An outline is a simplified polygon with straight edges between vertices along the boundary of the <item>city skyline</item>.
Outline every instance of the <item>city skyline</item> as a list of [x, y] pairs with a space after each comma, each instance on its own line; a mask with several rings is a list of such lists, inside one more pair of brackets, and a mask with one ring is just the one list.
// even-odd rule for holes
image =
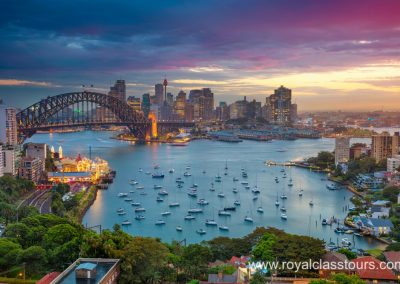
[[196, 3], [184, 1], [155, 1], [151, 3], [124, 1], [116, 3], [107, 1], [71, 3], [67, 2], [31, 2], [22, 4], [11, 2], [3, 5], [0, 30], [1, 51], [0, 67], [0, 96], [6, 104], [24, 108], [44, 97], [82, 89], [81, 85], [94, 85], [94, 90], [105, 93], [116, 79], [126, 79], [127, 96], [140, 96], [144, 93], [154, 93], [154, 85], [168, 78], [168, 90], [176, 96], [181, 89], [188, 93], [193, 89], [212, 88], [215, 95], [215, 106], [220, 101], [231, 103], [245, 97], [263, 102], [278, 87], [283, 85], [293, 90], [293, 101], [299, 105], [299, 111], [334, 110], [399, 110], [400, 100], [400, 48], [400, 36], [399, 1], [365, 1], [361, 3], [306, 1], [297, 2], [283, 1], [225, 1]]

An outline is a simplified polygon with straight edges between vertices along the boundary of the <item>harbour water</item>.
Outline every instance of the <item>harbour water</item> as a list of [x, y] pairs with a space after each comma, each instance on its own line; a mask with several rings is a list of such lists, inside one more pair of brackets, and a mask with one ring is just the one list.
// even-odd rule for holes
[[[333, 151], [334, 139], [280, 141], [265, 142], [247, 141], [240, 143], [232, 143], [204, 140], [191, 141], [186, 147], [175, 147], [165, 144], [153, 144], [135, 145], [109, 138], [113, 132], [85, 132], [58, 134], [37, 134], [28, 141], [46, 143], [57, 148], [60, 144], [67, 156], [87, 155], [98, 156], [108, 161], [111, 167], [117, 171], [117, 176], [108, 190], [100, 190], [94, 203], [84, 217], [83, 223], [88, 226], [102, 225], [102, 228], [109, 228], [128, 219], [132, 225], [122, 227], [129, 234], [157, 237], [164, 241], [181, 240], [185, 239], [189, 243], [198, 242], [219, 236], [240, 237], [246, 235], [259, 226], [280, 228], [287, 232], [315, 237], [327, 241], [340, 242], [345, 236], [355, 243], [356, 248], [368, 249], [383, 246], [375, 240], [349, 235], [337, 235], [334, 231], [335, 226], [321, 226], [321, 219], [333, 217], [343, 220], [346, 215], [345, 207], [352, 206], [350, 201], [351, 193], [344, 189], [330, 191], [325, 187], [330, 182], [326, 180], [326, 175], [299, 168], [286, 168], [287, 178], [283, 178], [281, 167], [263, 165], [265, 161], [270, 160], [281, 162], [314, 156], [321, 150]], [[147, 211], [140, 213], [146, 219], [138, 221], [134, 219], [135, 213], [131, 202], [139, 202]], [[196, 215], [196, 219], [191, 221], [183, 220], [189, 208], [203, 208], [203, 213]], [[231, 216], [218, 216], [218, 210], [234, 205], [235, 200], [239, 200], [241, 205], [231, 212]], [[161, 185], [168, 193], [163, 202], [156, 201], [160, 189], [154, 189], [154, 185]], [[217, 226], [205, 226], [205, 219], [214, 219], [218, 225], [228, 227], [230, 231], [220, 231]], [[189, 197], [187, 193], [192, 184], [197, 184], [198, 198]], [[283, 204], [287, 210], [288, 220], [282, 220], [280, 208]], [[165, 179], [153, 179], [150, 173], [161, 172], [165, 174]], [[250, 190], [257, 185], [260, 192], [257, 200], [253, 200], [254, 195]], [[199, 198], [205, 198], [210, 204], [202, 207], [196, 203]], [[119, 192], [126, 193], [133, 201], [129, 202], [118, 196]], [[180, 176], [184, 182], [183, 188], [178, 188], [176, 180]], [[122, 216], [116, 214], [119, 208], [124, 208], [127, 214]], [[171, 208], [167, 205], [177, 201], [181, 206]], [[159, 220], [164, 220], [167, 224], [158, 226], [154, 224]], [[243, 221], [247, 215], [255, 221], [251, 223]], [[201, 235], [195, 232], [202, 228], [208, 233]], [[244, 179], [241, 174], [243, 168], [249, 175]], [[135, 185], [129, 184], [130, 179], [135, 179], [139, 183]], [[243, 180], [248, 182], [250, 189], [244, 189]], [[256, 212], [259, 206], [263, 207], [264, 213]], [[167, 217], [160, 214], [166, 211], [172, 212]], [[291, 177], [293, 181], [293, 187], [287, 186]], [[286, 200], [279, 199], [282, 194], [288, 195]], [[214, 181], [217, 175], [221, 176], [221, 182]], [[182, 227], [182, 233], [176, 230], [177, 225]], [[278, 196], [280, 207], [274, 205]], [[189, 172], [191, 176], [185, 177], [183, 172]], [[218, 197], [218, 193], [223, 193], [225, 198]], [[300, 190], [304, 191], [302, 197], [298, 194]], [[210, 191], [213, 182], [215, 191]], [[145, 189], [136, 189], [140, 184]], [[175, 169], [174, 173], [169, 173], [169, 169]], [[279, 178], [279, 183], [275, 183], [275, 177]], [[159, 169], [154, 169], [154, 165], [159, 165]], [[308, 205], [312, 199], [314, 206]], [[235, 176], [239, 181], [234, 181]], [[237, 193], [232, 191], [237, 188]]]

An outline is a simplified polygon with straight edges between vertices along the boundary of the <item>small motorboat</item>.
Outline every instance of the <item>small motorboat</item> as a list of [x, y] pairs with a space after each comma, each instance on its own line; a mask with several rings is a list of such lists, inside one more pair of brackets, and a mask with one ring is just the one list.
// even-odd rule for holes
[[124, 211], [116, 213], [121, 216], [124, 215], [126, 215], [126, 212]]
[[239, 179], [235, 177], [233, 177], [233, 182], [235, 182], [239, 181]]
[[281, 207], [280, 210], [282, 212], [286, 212], [286, 208], [285, 207]]
[[118, 193], [119, 194], [116, 196], [120, 197], [125, 197], [129, 195], [126, 193]]
[[169, 211], [164, 211], [166, 212], [162, 212], [161, 215], [163, 216], [167, 216], [171, 215], [171, 212]]
[[264, 213], [264, 211], [262, 207], [261, 206], [257, 208], [257, 212], [262, 213]]
[[184, 175], [186, 177], [190, 177], [192, 175], [188, 172], [185, 172]]
[[218, 197], [220, 198], [224, 198], [225, 197], [224, 193], [220, 192], [219, 194], [218, 192]]
[[131, 205], [134, 206], [139, 206], [142, 204], [138, 202], [132, 202]]
[[175, 170], [174, 169], [170, 169], [169, 172], [169, 173], [173, 174], [171, 173], [174, 173]]
[[177, 202], [172, 202], [174, 203], [171, 203], [170, 202], [169, 207], [178, 207], [181, 205]]
[[277, 208], [280, 204], [278, 200], [275, 201], [275, 205]]
[[236, 194], [237, 192], [238, 194], [238, 190], [235, 188], [234, 187], [232, 191], [234, 191], [232, 192]]
[[147, 210], [145, 208], [141, 207], [137, 208], [135, 208], [135, 212], [144, 212]]
[[219, 230], [224, 231], [229, 231], [229, 227], [225, 226], [219, 226], [219, 228], [218, 226]]
[[351, 242], [346, 238], [343, 238], [341, 241], [342, 246], [346, 247], [350, 247], [351, 246]]
[[176, 229], [176, 231], [180, 232], [184, 231], [183, 230], [181, 226], [177, 226]]
[[321, 224], [324, 225], [328, 225], [328, 223], [326, 219], [322, 219], [322, 220]]
[[145, 187], [140, 185], [135, 188], [137, 189], [145, 189], [143, 188]]
[[287, 218], [287, 215], [284, 213], [281, 214], [281, 219], [286, 220], [287, 220], [288, 216]]
[[158, 192], [158, 195], [163, 196], [168, 195], [168, 192], [166, 190], [162, 190]]
[[126, 220], [121, 223], [121, 224], [125, 226], [127, 225], [131, 225], [131, 222], [128, 220]]
[[163, 220], [157, 220], [155, 223], [155, 225], [161, 226], [159, 225], [164, 225], [167, 223]]
[[283, 194], [279, 197], [282, 199], [287, 199], [287, 195]]
[[309, 202], [309, 206], [313, 206], [314, 204], [312, 200]]
[[125, 198], [124, 201], [130, 202], [134, 199], [131, 198]]
[[241, 205], [240, 201], [237, 200], [233, 203], [237, 206], [240, 206]]
[[158, 196], [156, 199], [157, 202], [163, 202], [164, 200], [164, 199]]
[[116, 211], [119, 212], [123, 212], [126, 211], [122, 208], [120, 208]]
[[154, 185], [154, 189], [161, 189], [164, 188], [160, 185]]
[[139, 221], [142, 220], [144, 220], [146, 218], [142, 215], [139, 215], [135, 216], [135, 219]]

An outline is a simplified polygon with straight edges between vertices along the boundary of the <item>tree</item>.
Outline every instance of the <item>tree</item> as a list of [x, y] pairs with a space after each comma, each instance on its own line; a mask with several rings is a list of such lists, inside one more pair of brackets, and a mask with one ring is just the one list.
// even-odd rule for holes
[[357, 258], [357, 254], [356, 253], [351, 251], [348, 249], [344, 248], [340, 248], [338, 251], [338, 252], [343, 254], [350, 260]]
[[43, 239], [43, 244], [46, 248], [51, 249], [53, 249], [64, 244], [69, 241], [79, 236], [77, 229], [69, 224], [59, 224], [61, 225], [56, 225], [50, 228], [44, 236]]
[[22, 251], [18, 258], [18, 263], [22, 264], [23, 263], [27, 263], [26, 268], [26, 272], [31, 275], [34, 274], [42, 274], [46, 271], [47, 259], [46, 252], [42, 247], [38, 246], [32, 246], [26, 249], [27, 250]]
[[389, 187], [385, 187], [382, 191], [382, 196], [385, 200], [389, 200], [392, 203], [397, 203], [397, 198], [400, 192], [400, 187], [396, 186], [387, 186]]
[[7, 237], [14, 238], [23, 246], [27, 245], [26, 244], [26, 241], [25, 236], [27, 236], [30, 232], [30, 231], [29, 227], [22, 223], [14, 223], [7, 226], [4, 235]]
[[[10, 259], [10, 252], [12, 252], [16, 250], [21, 250], [21, 245], [9, 239], [5, 238], [0, 238], [0, 268], [6, 269], [7, 268], [14, 264], [9, 262], [9, 261], [13, 259]], [[14, 261], [16, 260], [15, 258]]]
[[213, 255], [213, 259], [226, 260], [230, 259], [233, 255], [234, 256], [248, 255], [251, 251], [251, 244], [247, 242], [242, 238], [217, 237], [205, 243], [209, 246], [209, 247]]
[[256, 260], [268, 262], [275, 260], [275, 256], [273, 248], [275, 245], [277, 241], [277, 237], [274, 235], [269, 233], [265, 233], [253, 250], [253, 255], [255, 259]]
[[153, 283], [160, 280], [162, 268], [166, 267], [167, 263], [166, 261], [168, 253], [168, 250], [166, 246], [152, 238], [135, 237], [130, 243], [126, 245], [120, 255], [121, 261], [121, 274], [120, 283]]
[[208, 267], [208, 263], [212, 258], [212, 254], [211, 250], [207, 247], [199, 244], [192, 244], [186, 247], [185, 247], [183, 252], [182, 259], [182, 265], [185, 272], [189, 277], [189, 279], [198, 279], [204, 277]]

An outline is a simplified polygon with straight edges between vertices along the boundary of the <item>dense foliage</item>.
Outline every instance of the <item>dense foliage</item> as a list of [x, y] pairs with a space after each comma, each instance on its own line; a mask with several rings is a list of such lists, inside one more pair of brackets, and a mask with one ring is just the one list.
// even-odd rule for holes
[[308, 159], [307, 158], [307, 163], [308, 163], [313, 166], [323, 169], [331, 169], [334, 165], [335, 160], [334, 155], [333, 153], [326, 151], [322, 151], [318, 153], [317, 157], [312, 157]]

